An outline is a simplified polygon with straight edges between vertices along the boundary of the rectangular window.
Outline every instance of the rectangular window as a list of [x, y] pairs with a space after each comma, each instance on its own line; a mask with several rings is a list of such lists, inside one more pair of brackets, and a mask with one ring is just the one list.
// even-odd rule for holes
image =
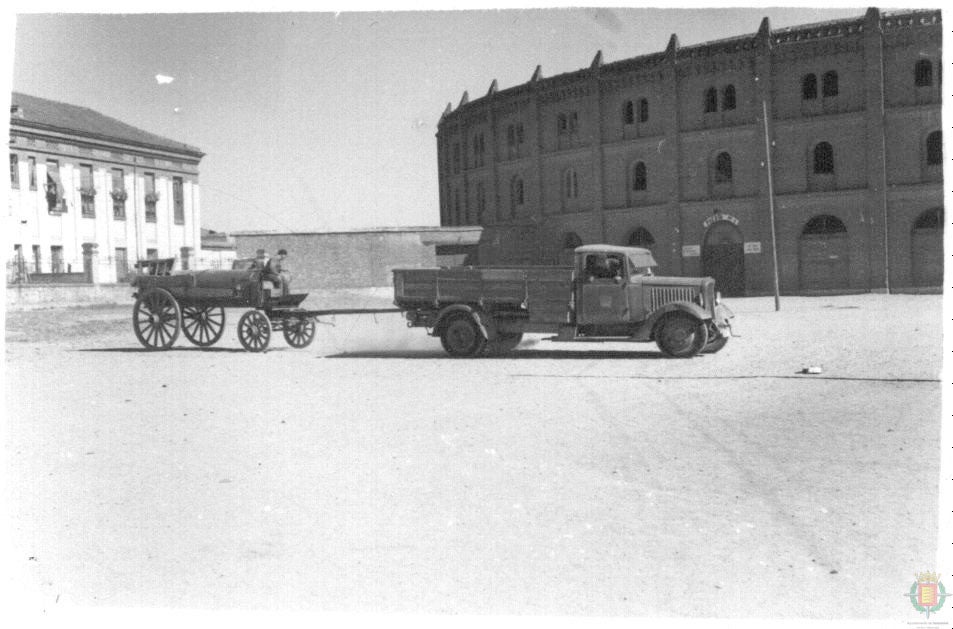
[[129, 273], [127, 248], [115, 248], [116, 279], [120, 282], [125, 280]]
[[181, 177], [173, 177], [173, 198], [174, 218], [175, 224], [184, 224], [184, 198], [183, 181]]
[[64, 265], [63, 250], [62, 246], [51, 246], [51, 273], [64, 273]]
[[33, 268], [35, 273], [41, 273], [41, 247], [38, 245], [33, 245], [32, 249], [33, 251]]
[[10, 154], [10, 166], [11, 184], [11, 188], [15, 189], [19, 189], [19, 167], [18, 156], [15, 154]]
[[93, 184], [93, 169], [92, 165], [84, 164], [80, 164], [80, 186], [82, 217], [95, 218], [95, 200], [96, 190]]
[[121, 169], [112, 169], [111, 176], [111, 189], [110, 193], [112, 200], [114, 219], [121, 220], [125, 220], [125, 206], [127, 195], [124, 185], [124, 171]]
[[30, 190], [37, 191], [36, 159], [35, 157], [28, 157], [29, 181]]
[[47, 160], [47, 172], [45, 188], [45, 194], [49, 212], [66, 212], [67, 208], [63, 194], [63, 188], [60, 179], [58, 162], [54, 160]]
[[156, 205], [158, 198], [155, 188], [155, 173], [144, 173], [144, 189], [145, 211], [145, 218], [146, 222], [156, 222]]
[[459, 143], [454, 143], [452, 151], [453, 167], [453, 173], [455, 174], [460, 172], [460, 147]]
[[157, 249], [151, 248], [146, 249], [147, 259], [153, 260], [158, 258], [158, 253]]

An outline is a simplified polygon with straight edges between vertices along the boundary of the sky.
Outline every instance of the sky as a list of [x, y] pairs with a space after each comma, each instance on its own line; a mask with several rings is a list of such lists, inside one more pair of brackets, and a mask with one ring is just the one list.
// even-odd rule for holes
[[331, 231], [384, 226], [423, 226], [439, 224], [436, 147], [437, 122], [449, 102], [456, 109], [465, 90], [472, 100], [484, 95], [495, 78], [501, 90], [528, 81], [539, 64], [545, 77], [586, 67], [601, 49], [604, 63], [664, 50], [673, 32], [683, 46], [755, 32], [766, 15], [774, 28], [863, 15], [866, 8], [840, 5], [837, 9], [793, 8], [635, 9], [563, 8], [432, 11], [110, 14], [79, 14], [22, 12], [16, 15], [14, 45], [9, 70], [12, 90], [88, 107], [150, 132], [198, 147], [206, 154], [199, 165], [203, 227], [217, 230]]

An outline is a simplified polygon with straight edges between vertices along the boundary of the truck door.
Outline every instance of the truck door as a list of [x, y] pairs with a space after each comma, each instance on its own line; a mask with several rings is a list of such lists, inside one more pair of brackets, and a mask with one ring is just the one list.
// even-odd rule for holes
[[582, 267], [583, 271], [579, 277], [580, 286], [577, 307], [577, 324], [584, 325], [592, 324], [605, 325], [622, 323], [629, 321], [629, 310], [626, 286], [627, 282], [625, 262], [621, 255], [612, 253], [587, 253]]

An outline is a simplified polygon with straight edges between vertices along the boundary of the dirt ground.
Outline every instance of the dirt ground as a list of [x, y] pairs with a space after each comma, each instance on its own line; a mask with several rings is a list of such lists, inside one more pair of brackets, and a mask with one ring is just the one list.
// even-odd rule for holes
[[[320, 325], [313, 346], [295, 351], [278, 338], [263, 355], [242, 352], [234, 330], [240, 311], [229, 311], [225, 337], [210, 351], [190, 347], [183, 338], [171, 352], [143, 352], [131, 331], [130, 306], [7, 312], [5, 470], [13, 543], [13, 578], [29, 611], [68, 606], [654, 617], [922, 619], [904, 595], [916, 572], [935, 568], [940, 450], [941, 297], [862, 295], [784, 299], [777, 314], [770, 298], [731, 299], [738, 334], [721, 353], [687, 360], [663, 359], [653, 344], [556, 344], [531, 336], [509, 357], [451, 360], [422, 329], [408, 329], [399, 314], [340, 316]], [[387, 306], [386, 293], [312, 295], [310, 306]], [[800, 373], [815, 365], [822, 374]]]

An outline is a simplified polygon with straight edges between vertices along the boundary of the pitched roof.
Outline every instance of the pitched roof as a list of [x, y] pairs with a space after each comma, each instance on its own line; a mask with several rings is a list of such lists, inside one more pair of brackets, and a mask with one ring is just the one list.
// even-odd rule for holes
[[21, 124], [48, 128], [105, 139], [188, 153], [201, 158], [204, 154], [198, 148], [142, 130], [88, 108], [20, 93], [12, 92], [11, 124]]

